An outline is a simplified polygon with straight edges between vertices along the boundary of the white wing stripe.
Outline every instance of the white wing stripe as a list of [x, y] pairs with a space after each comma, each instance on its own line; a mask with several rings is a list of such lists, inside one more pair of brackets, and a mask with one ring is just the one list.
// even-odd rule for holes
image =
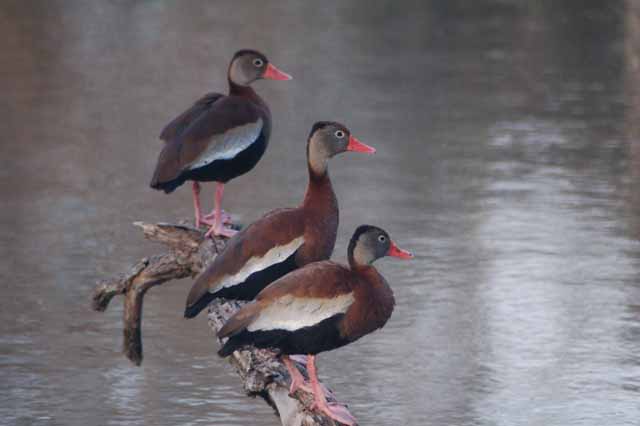
[[215, 137], [216, 141], [211, 141], [207, 149], [186, 167], [193, 170], [207, 165], [217, 160], [226, 160], [234, 158], [235, 156], [246, 149], [257, 140], [262, 130], [263, 122], [260, 117], [256, 122], [250, 123], [233, 128], [222, 134]]
[[247, 327], [247, 331], [268, 330], [279, 329], [293, 331], [306, 327], [315, 325], [326, 319], [341, 313], [345, 313], [354, 300], [353, 293], [348, 293], [330, 299], [322, 298], [297, 298], [287, 295], [275, 301], [268, 307], [262, 310], [258, 318]]
[[265, 269], [273, 265], [284, 261], [296, 251], [304, 242], [303, 235], [284, 245], [274, 247], [261, 257], [251, 257], [240, 270], [235, 274], [222, 277], [218, 285], [209, 292], [214, 293], [222, 289], [236, 285], [243, 282], [252, 274]]

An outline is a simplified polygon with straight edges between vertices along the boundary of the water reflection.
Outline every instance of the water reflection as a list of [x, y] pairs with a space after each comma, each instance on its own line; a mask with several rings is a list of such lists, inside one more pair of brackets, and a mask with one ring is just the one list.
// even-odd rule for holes
[[640, 307], [638, 225], [638, 57], [640, 13], [634, 1], [584, 2], [580, 6], [547, 2], [525, 3], [498, 0], [481, 2], [341, 3], [190, 2], [188, 7], [169, 1], [122, 3], [50, 2], [37, 8], [30, 2], [4, 2], [0, 8], [4, 64], [0, 156], [8, 160], [0, 170], [2, 244], [0, 248], [0, 281], [6, 296], [0, 313], [0, 416], [10, 424], [277, 424], [276, 418], [263, 403], [246, 398], [229, 368], [213, 355], [215, 349], [204, 321], [180, 320], [188, 280], [151, 291], [145, 306], [145, 363], [135, 369], [119, 354], [121, 310], [117, 303], [105, 315], [90, 312], [87, 301], [95, 278], [116, 273], [153, 250], [127, 224], [137, 220], [171, 220], [192, 214], [187, 189], [167, 197], [146, 188], [160, 142], [154, 138], [166, 120], [204, 91], [223, 89], [229, 52], [246, 45], [262, 49], [296, 77], [288, 87], [260, 84], [258, 89], [272, 105], [275, 122], [272, 146], [254, 173], [229, 185], [228, 209], [247, 222], [269, 209], [299, 203], [306, 178], [303, 149], [309, 125], [317, 119], [343, 119], [361, 139], [379, 149], [375, 157], [342, 156], [330, 164], [341, 206], [341, 228], [335, 259], [344, 260], [348, 235], [361, 222], [381, 225], [419, 257], [411, 264], [383, 260], [379, 265], [396, 292], [397, 309], [387, 327], [357, 344], [320, 357], [320, 373], [352, 407], [362, 424], [557, 425], [636, 424], [638, 416]]

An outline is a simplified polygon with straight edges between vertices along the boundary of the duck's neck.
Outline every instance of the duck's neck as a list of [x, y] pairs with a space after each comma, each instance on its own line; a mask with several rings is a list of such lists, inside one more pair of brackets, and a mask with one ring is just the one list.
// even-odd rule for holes
[[388, 319], [395, 304], [393, 293], [389, 285], [385, 279], [372, 264], [356, 264], [352, 263], [350, 258], [350, 268], [360, 279], [353, 281], [360, 283], [363, 290], [369, 293], [375, 299], [379, 309], [378, 315], [385, 320]]
[[395, 302], [392, 289], [391, 288], [385, 279], [372, 264], [365, 265], [359, 264], [354, 270], [352, 265], [352, 270], [362, 278], [361, 282], [366, 282], [365, 289], [373, 294], [377, 302], [380, 319], [384, 319], [385, 323], [390, 316], [394, 306]]
[[301, 208], [304, 213], [304, 233], [305, 243], [296, 260], [302, 264], [323, 259], [329, 259], [333, 250], [337, 236], [337, 232], [339, 221], [339, 214], [338, 203], [328, 173], [318, 174], [310, 167], [309, 172], [309, 181], [304, 199]]
[[323, 206], [337, 211], [337, 203], [335, 195], [326, 165], [323, 170], [319, 171], [313, 168], [311, 164], [309, 164], [309, 181], [303, 203], [303, 207], [324, 210]]
[[229, 76], [228, 80], [229, 88], [229, 95], [234, 96], [239, 96], [255, 100], [262, 102], [262, 100], [250, 85], [243, 85], [235, 83]]
[[[323, 145], [317, 141], [310, 139], [307, 143], [307, 158], [309, 177], [309, 182], [304, 202], [304, 207], [311, 207], [316, 203], [318, 207], [334, 204], [335, 196], [332, 187], [328, 172], [328, 164], [329, 156], [326, 152]], [[334, 207], [337, 209], [337, 205]]]
[[350, 338], [351, 340], [355, 340], [383, 326], [391, 316], [395, 303], [394, 295], [390, 287], [386, 281], [373, 265], [353, 264], [350, 257], [350, 265], [353, 276], [351, 281], [358, 309], [353, 309], [351, 314], [347, 313], [347, 320]]

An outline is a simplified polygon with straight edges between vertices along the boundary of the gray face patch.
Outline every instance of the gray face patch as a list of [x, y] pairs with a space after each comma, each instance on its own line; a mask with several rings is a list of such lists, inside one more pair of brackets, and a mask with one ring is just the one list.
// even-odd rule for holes
[[267, 62], [266, 58], [258, 56], [258, 54], [247, 54], [242, 56], [235, 58], [231, 64], [229, 76], [234, 83], [241, 85], [248, 85], [262, 76], [267, 66]]
[[389, 249], [390, 245], [390, 240], [388, 234], [381, 230], [372, 230], [361, 235], [360, 236], [353, 252], [353, 257], [356, 262], [360, 264], [370, 264], [381, 257], [385, 256]]
[[324, 136], [320, 134], [316, 134], [312, 136], [310, 142], [308, 156], [309, 156], [308, 161], [311, 167], [316, 173], [321, 174], [325, 172], [327, 167], [327, 162], [330, 156], [330, 155], [322, 138]]
[[322, 129], [318, 130], [311, 136], [309, 148], [309, 156], [308, 160], [311, 167], [316, 173], [321, 174], [326, 171], [328, 159], [342, 152], [346, 152], [349, 136], [348, 130], [338, 125], [329, 125]]
[[258, 119], [258, 121], [233, 128], [224, 133], [213, 137], [206, 150], [185, 168], [192, 170], [205, 166], [217, 160], [228, 160], [233, 158], [238, 154], [246, 149], [257, 140], [263, 127], [263, 123], [262, 119]]

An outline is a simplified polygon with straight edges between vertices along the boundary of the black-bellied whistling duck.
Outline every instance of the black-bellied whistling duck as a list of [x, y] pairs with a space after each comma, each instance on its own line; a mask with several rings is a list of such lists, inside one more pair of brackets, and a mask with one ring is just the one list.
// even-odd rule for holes
[[[271, 128], [271, 114], [268, 106], [249, 85], [259, 79], [288, 80], [292, 77], [273, 66], [262, 53], [252, 50], [240, 50], [233, 56], [228, 71], [229, 94], [209, 93], [197, 101], [193, 106], [170, 122], [159, 135], [166, 143], [160, 154], [150, 186], [155, 189], [171, 192], [188, 180], [193, 181], [193, 193], [196, 228], [202, 223], [211, 226], [206, 235], [232, 236], [234, 231], [223, 226], [225, 219], [221, 206], [225, 183], [252, 170], [264, 153], [268, 145]], [[216, 181], [216, 189], [213, 212], [209, 215], [202, 216], [199, 194], [201, 181]]]
[[307, 143], [307, 156], [309, 180], [304, 200], [299, 207], [272, 211], [237, 234], [229, 241], [225, 249], [197, 279], [188, 296], [184, 317], [190, 318], [195, 316], [215, 298], [222, 297], [230, 299], [251, 300], [267, 285], [291, 271], [312, 262], [329, 259], [333, 250], [336, 238], [339, 217], [337, 200], [328, 173], [328, 160], [335, 155], [347, 151], [372, 153], [376, 150], [357, 140], [344, 125], [336, 122], [318, 122], [313, 125]]
[[288, 356], [294, 354], [309, 354], [307, 365], [311, 383], [310, 390], [314, 395], [314, 407], [335, 420], [348, 425], [356, 421], [342, 405], [329, 405], [317, 379], [315, 355], [321, 352], [338, 348], [354, 341], [384, 326], [391, 315], [395, 304], [392, 289], [372, 264], [377, 259], [384, 256], [392, 256], [405, 259], [413, 257], [411, 253], [399, 248], [384, 230], [370, 225], [361, 225], [355, 232], [348, 246], [349, 267], [329, 261], [316, 262], [292, 272], [274, 282], [257, 295], [256, 299], [243, 307], [233, 315], [218, 333], [219, 338], [229, 338], [219, 352], [219, 356], [227, 356], [236, 350], [248, 345], [279, 350], [292, 378], [290, 394], [299, 388], [308, 389], [302, 376]]

